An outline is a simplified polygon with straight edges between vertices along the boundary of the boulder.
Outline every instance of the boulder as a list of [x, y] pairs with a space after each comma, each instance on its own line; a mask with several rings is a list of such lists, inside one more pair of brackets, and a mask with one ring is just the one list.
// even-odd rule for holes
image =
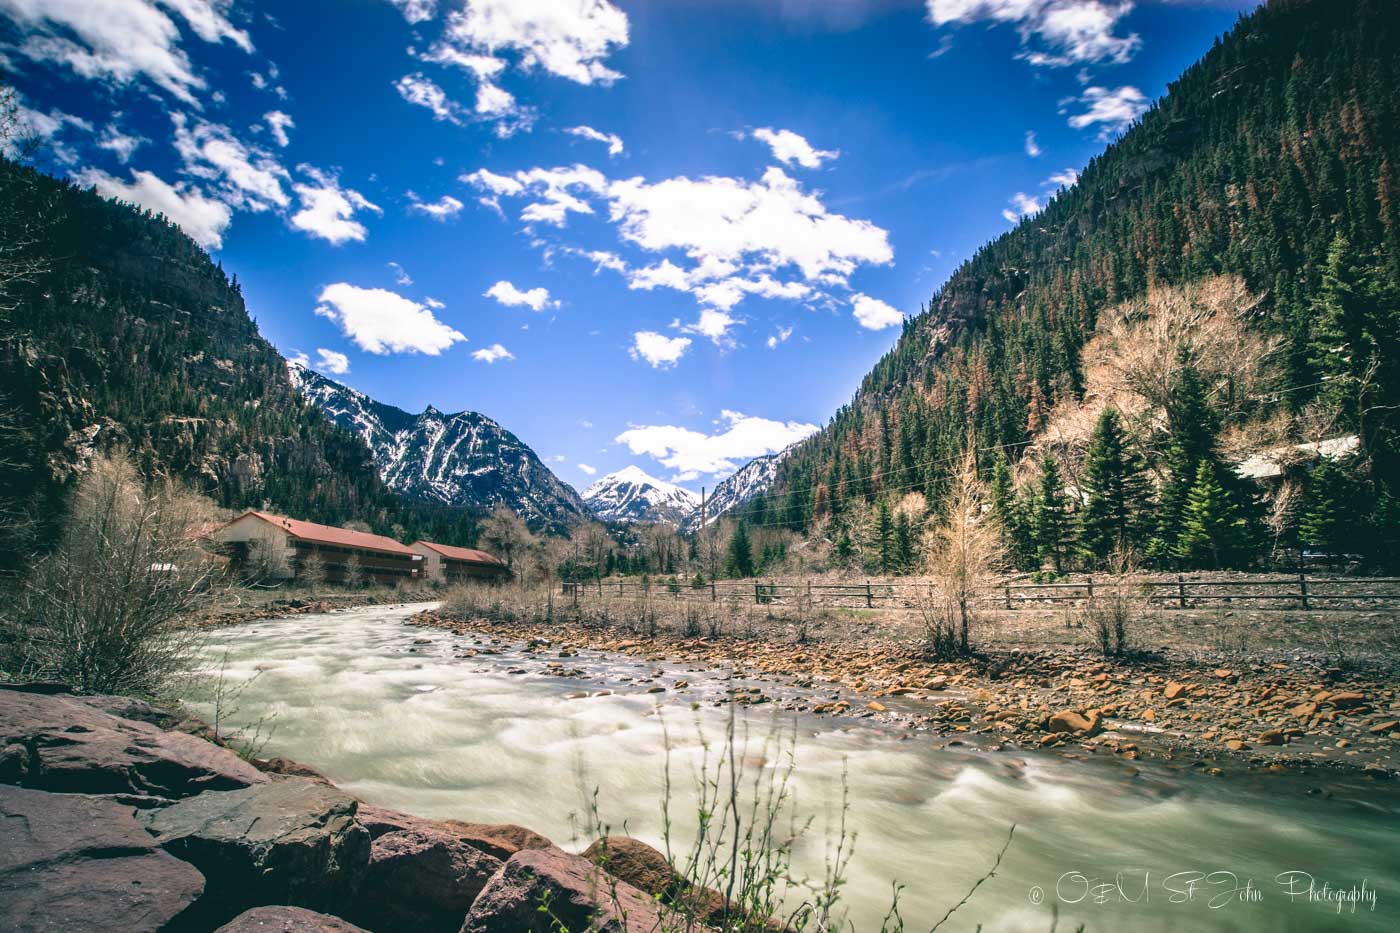
[[408, 815], [378, 807], [361, 804], [357, 814], [358, 821], [368, 829], [373, 839], [386, 833], [408, 829], [428, 828], [448, 833], [503, 862], [521, 850], [554, 848], [554, 844], [548, 838], [518, 825], [473, 823], [454, 820], [432, 820]]
[[171, 728], [180, 721], [180, 717], [168, 711], [155, 706], [143, 700], [129, 697], [98, 695], [74, 697], [77, 701], [98, 710], [120, 718], [147, 723], [163, 730]]
[[1101, 730], [1101, 718], [1098, 710], [1090, 710], [1086, 714], [1071, 710], [1065, 710], [1053, 714], [1049, 720], [1049, 731], [1053, 733], [1073, 733], [1087, 737], [1095, 735]]
[[562, 928], [607, 933], [626, 931], [654, 931], [664, 929], [662, 908], [650, 895], [627, 883], [613, 879], [587, 859], [555, 849], [531, 849], [515, 853], [480, 894], [463, 922], [460, 933], [552, 933]]
[[204, 890], [204, 877], [194, 867], [160, 850], [125, 806], [81, 796], [56, 794], [0, 785], [0, 836], [0, 929], [17, 933], [24, 931], [153, 931], [163, 929], [187, 912]]
[[297, 907], [283, 906], [266, 906], [248, 910], [218, 928], [214, 933], [367, 933], [363, 929], [337, 917]]
[[457, 931], [477, 896], [503, 865], [502, 861], [476, 848], [450, 832], [426, 824], [385, 833], [374, 839], [370, 848], [369, 863], [352, 917], [373, 930]]
[[264, 783], [269, 779], [230, 751], [181, 732], [167, 732], [150, 723], [121, 718], [90, 704], [87, 698], [0, 690], [0, 781], [53, 792], [100, 794], [131, 794], [147, 797], [178, 799], [209, 790], [229, 790]]
[[254, 905], [281, 904], [319, 909], [348, 908], [368, 865], [370, 834], [355, 821], [356, 800], [327, 785], [300, 778], [283, 778], [235, 791], [209, 791], [159, 810], [142, 813], [139, 817], [163, 849], [201, 869], [208, 881], [208, 890], [200, 905], [200, 920], [210, 926]]
[[610, 875], [702, 921], [717, 919], [725, 913], [726, 903], [722, 895], [710, 889], [693, 886], [674, 869], [662, 852], [639, 840], [623, 836], [608, 836], [594, 842], [583, 852], [582, 856], [602, 868]]

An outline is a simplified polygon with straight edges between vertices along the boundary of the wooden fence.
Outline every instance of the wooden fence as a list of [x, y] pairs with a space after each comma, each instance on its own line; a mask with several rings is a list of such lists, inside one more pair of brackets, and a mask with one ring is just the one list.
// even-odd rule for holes
[[[979, 590], [979, 602], [1010, 610], [1084, 604], [1099, 595], [1126, 594], [1163, 608], [1196, 609], [1239, 603], [1260, 609], [1400, 609], [1400, 578], [1316, 576], [1301, 573], [1275, 576], [1211, 578], [1193, 575], [1153, 576], [1127, 581], [1112, 577], [1055, 583], [1007, 582]], [[926, 581], [828, 583], [811, 581], [718, 581], [701, 584], [668, 580], [611, 579], [562, 583], [564, 597], [575, 602], [604, 598], [724, 601], [782, 605], [804, 600], [813, 607], [916, 609], [938, 595], [935, 585]]]

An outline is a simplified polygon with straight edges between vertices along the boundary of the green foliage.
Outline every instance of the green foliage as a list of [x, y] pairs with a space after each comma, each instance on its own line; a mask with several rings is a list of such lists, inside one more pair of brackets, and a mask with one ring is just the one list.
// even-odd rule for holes
[[741, 520], [735, 527], [727, 548], [724, 572], [727, 578], [747, 578], [755, 576], [755, 567], [752, 546], [745, 523]]
[[1116, 554], [1125, 554], [1133, 550], [1143, 538], [1147, 528], [1150, 487], [1145, 471], [1145, 461], [1130, 445], [1119, 414], [1115, 409], [1105, 409], [1095, 426], [1088, 450], [1084, 470], [1084, 505], [1079, 514], [1079, 541], [1081, 550], [1093, 561], [1102, 562]]
[[1033, 504], [1032, 527], [1037, 556], [1042, 562], [1048, 562], [1058, 574], [1063, 571], [1064, 559], [1072, 544], [1072, 520], [1065, 497], [1063, 485], [1057, 460], [1050, 454], [1043, 459], [1038, 489]]
[[1217, 471], [1208, 460], [1200, 460], [1195, 479], [1187, 496], [1183, 512], [1181, 530], [1173, 552], [1186, 567], [1194, 569], [1217, 569], [1240, 565], [1249, 551], [1248, 524], [1235, 500], [1220, 481]]

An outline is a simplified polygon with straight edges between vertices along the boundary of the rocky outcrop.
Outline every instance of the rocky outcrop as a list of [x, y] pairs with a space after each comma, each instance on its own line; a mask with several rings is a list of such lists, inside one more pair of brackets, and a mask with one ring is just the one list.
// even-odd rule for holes
[[161, 930], [183, 914], [198, 900], [205, 887], [204, 877], [195, 867], [160, 850], [132, 815], [131, 807], [81, 796], [52, 794], [0, 784], [0, 928], [10, 932], [76, 930], [119, 933]]
[[632, 885], [613, 878], [586, 859], [556, 849], [524, 850], [511, 857], [475, 901], [462, 926], [461, 933], [552, 933], [560, 929], [579, 930], [586, 929], [603, 933], [627, 931], [654, 931], [664, 929], [660, 905], [650, 896]]
[[345, 909], [358, 889], [369, 862], [370, 833], [355, 821], [356, 800], [325, 784], [301, 778], [288, 778], [234, 791], [208, 792], [143, 815], [146, 827], [164, 850], [198, 867], [208, 879], [209, 889], [200, 907], [204, 916], [232, 915], [236, 909], [261, 904], [287, 904], [315, 909]]
[[279, 906], [267, 906], [248, 910], [217, 929], [216, 933], [368, 933], [360, 927], [334, 916], [297, 907]]
[[661, 906], [648, 890], [683, 890], [660, 854], [633, 839], [609, 839], [605, 863], [649, 886], [644, 891], [521, 826], [424, 819], [358, 803], [313, 769], [281, 758], [258, 762], [265, 774], [218, 745], [182, 730], [193, 725], [144, 702], [116, 697], [75, 697], [52, 690], [0, 689], [0, 931], [177, 931], [193, 933], [291, 933], [556, 931], [560, 928], [610, 931], [659, 929]]
[[113, 698], [79, 698], [0, 689], [0, 781], [53, 792], [126, 795], [143, 798], [178, 799], [209, 790], [231, 790], [268, 782], [268, 778], [228, 750], [182, 732], [166, 731], [151, 723], [117, 716], [100, 708], [96, 701]]

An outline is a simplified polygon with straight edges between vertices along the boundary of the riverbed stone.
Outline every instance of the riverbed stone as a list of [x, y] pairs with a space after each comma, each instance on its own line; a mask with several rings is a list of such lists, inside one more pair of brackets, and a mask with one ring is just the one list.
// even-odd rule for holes
[[384, 833], [372, 841], [367, 869], [352, 916], [374, 930], [456, 931], [484, 886], [501, 869], [504, 862], [472, 846], [450, 831], [440, 830], [425, 821], [419, 825]]
[[162, 849], [197, 866], [208, 880], [208, 891], [200, 906], [202, 921], [225, 920], [249, 906], [272, 904], [343, 910], [349, 906], [368, 866], [370, 835], [355, 819], [357, 803], [353, 798], [325, 784], [301, 778], [284, 778], [235, 791], [210, 791], [140, 816]]
[[207, 790], [230, 790], [265, 783], [268, 779], [232, 752], [182, 732], [167, 732], [147, 722], [121, 718], [76, 697], [40, 694], [0, 689], [0, 749], [4, 749], [0, 780], [32, 788], [56, 792], [98, 794], [131, 794], [176, 800]]
[[350, 923], [338, 917], [297, 907], [285, 906], [265, 906], [247, 910], [217, 929], [214, 933], [368, 933], [363, 928]]
[[664, 930], [662, 909], [652, 896], [625, 882], [613, 879], [587, 859], [555, 849], [534, 849], [517, 852], [481, 892], [461, 926], [460, 933], [552, 933], [560, 928], [611, 933]]
[[1049, 720], [1049, 731], [1053, 733], [1076, 733], [1087, 737], [1095, 735], [1101, 730], [1101, 718], [1098, 710], [1091, 710], [1086, 713], [1082, 713], [1072, 710], [1065, 710], [1053, 714]]
[[722, 895], [713, 890], [692, 885], [677, 872], [662, 852], [636, 838], [621, 836], [607, 836], [595, 841], [581, 855], [601, 868], [613, 877], [626, 882], [672, 906], [679, 908], [703, 922], [724, 914], [727, 905]]
[[196, 868], [160, 850], [132, 815], [130, 808], [107, 801], [76, 795], [61, 795], [10, 786], [0, 787], [0, 930], [19, 932], [81, 930], [95, 933], [161, 930], [186, 913], [204, 891], [204, 878]]

